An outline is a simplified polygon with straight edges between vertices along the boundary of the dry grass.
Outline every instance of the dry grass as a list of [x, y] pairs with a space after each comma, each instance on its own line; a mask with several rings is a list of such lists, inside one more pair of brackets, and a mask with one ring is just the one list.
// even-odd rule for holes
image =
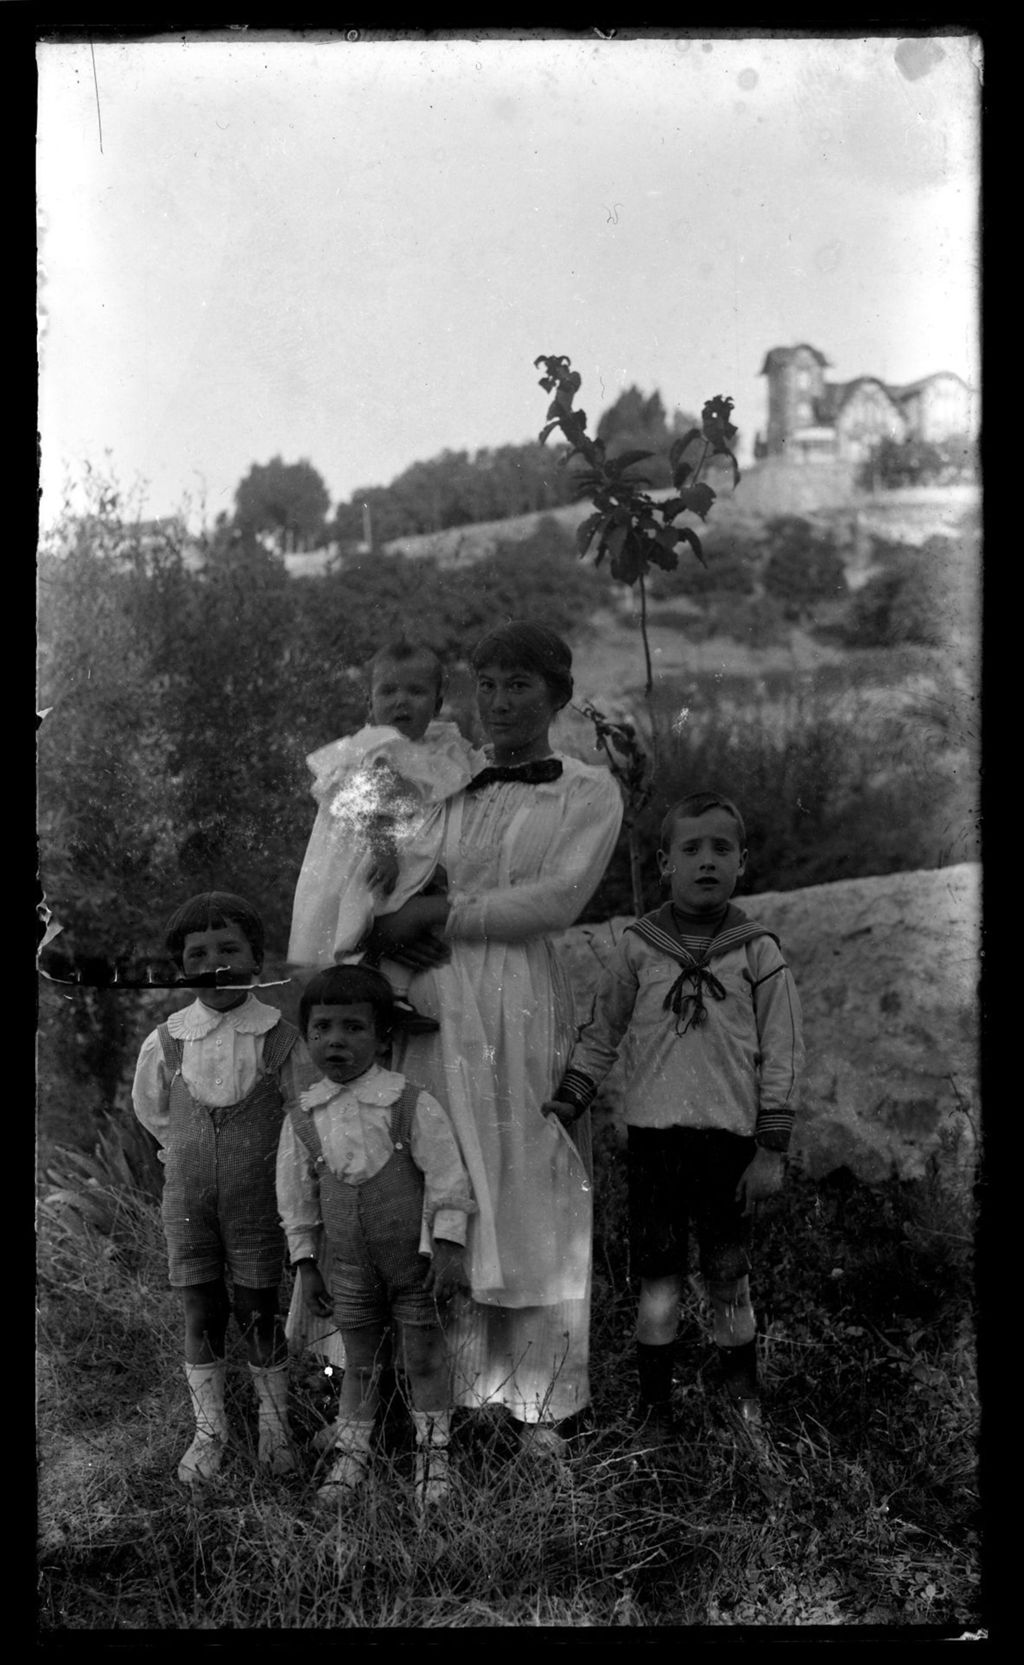
[[[759, 1449], [731, 1427], [707, 1369], [712, 1350], [697, 1293], [690, 1295], [678, 1344], [676, 1400], [682, 1431], [676, 1464], [657, 1470], [627, 1452], [634, 1309], [621, 1251], [624, 1193], [618, 1150], [609, 1130], [599, 1141], [593, 1352], [594, 1422], [557, 1473], [521, 1457], [500, 1414], [460, 1418], [455, 1432], [452, 1500], [435, 1522], [421, 1523], [411, 1505], [409, 1431], [398, 1400], [382, 1427], [370, 1485], [344, 1515], [318, 1506], [312, 1436], [322, 1419], [325, 1377], [294, 1360], [293, 1419], [302, 1470], [286, 1480], [268, 1480], [254, 1462], [254, 1405], [238, 1351], [228, 1387], [233, 1444], [221, 1479], [195, 1500], [172, 1477], [189, 1432], [175, 1299], [166, 1286], [158, 1211], [100, 1154], [91, 1173], [53, 1165], [65, 1198], [43, 1206], [39, 1367], [40, 1631], [661, 1626], [936, 1626], [959, 1631], [980, 1625], [975, 1448], [977, 1409], [970, 1302], [970, 1206], [938, 1183], [870, 1192], [856, 1185], [814, 1187], [800, 1178], [763, 1222], [759, 1280], [760, 1344], [770, 1439]], [[77, 1187], [91, 1208], [69, 1201]]]

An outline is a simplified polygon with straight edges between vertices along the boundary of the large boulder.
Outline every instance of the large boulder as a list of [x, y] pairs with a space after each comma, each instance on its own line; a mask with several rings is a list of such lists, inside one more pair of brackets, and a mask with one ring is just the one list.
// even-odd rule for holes
[[[807, 1059], [790, 1155], [815, 1178], [844, 1166], [865, 1182], [921, 1178], [932, 1162], [970, 1172], [977, 1153], [978, 1117], [977, 992], [980, 962], [980, 870], [975, 863], [935, 870], [856, 879], [789, 892], [736, 897], [746, 912], [778, 933], [797, 982], [803, 1008]], [[589, 1017], [599, 971], [630, 919], [617, 918], [605, 924], [577, 926], [555, 938], [556, 949], [571, 977], [580, 1024]], [[621, 1120], [621, 1069], [617, 1065], [602, 1088], [598, 1111]]]

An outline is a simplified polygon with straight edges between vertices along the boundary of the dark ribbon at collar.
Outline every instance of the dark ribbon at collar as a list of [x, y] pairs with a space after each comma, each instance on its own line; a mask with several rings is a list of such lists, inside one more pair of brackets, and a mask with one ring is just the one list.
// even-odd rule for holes
[[489, 765], [471, 779], [466, 788], [466, 792], [473, 792], [489, 784], [501, 782], [519, 782], [527, 784], [535, 784], [554, 781], [563, 774], [563, 763], [557, 758], [549, 757], [515, 765]]
[[[684, 968], [668, 992], [663, 1003], [663, 1009], [672, 1012], [677, 1019], [676, 1033], [680, 1035], [685, 1033], [690, 1026], [699, 1027], [706, 1023], [707, 1013], [704, 998], [705, 992], [717, 1001], [725, 1000], [727, 991], [706, 963], [699, 962]], [[684, 985], [689, 982], [693, 982], [693, 991], [684, 993]]]

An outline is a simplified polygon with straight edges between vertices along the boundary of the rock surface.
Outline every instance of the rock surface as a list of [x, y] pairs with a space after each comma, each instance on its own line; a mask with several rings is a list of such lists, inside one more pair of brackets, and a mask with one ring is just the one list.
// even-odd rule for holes
[[[797, 982], [803, 1009], [807, 1056], [791, 1158], [816, 1179], [844, 1166], [867, 1183], [923, 1177], [932, 1161], [969, 1170], [976, 1156], [978, 1125], [977, 989], [980, 970], [980, 868], [969, 863], [930, 871], [854, 879], [796, 891], [735, 898], [748, 914], [770, 926], [779, 936]], [[553, 940], [573, 983], [578, 1022], [587, 1021], [600, 968], [630, 919], [619, 917], [605, 924], [576, 926]], [[621, 1073], [617, 1065], [602, 1088], [598, 1112], [621, 1117]]]

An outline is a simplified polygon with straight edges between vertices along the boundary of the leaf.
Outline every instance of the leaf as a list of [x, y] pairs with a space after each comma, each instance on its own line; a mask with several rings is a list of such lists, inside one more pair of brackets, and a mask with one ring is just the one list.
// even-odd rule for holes
[[556, 421], [548, 422], [541, 431], [538, 437], [539, 443], [543, 445], [552, 431], [561, 424], [557, 419]]
[[707, 568], [708, 564], [703, 552], [700, 540], [694, 531], [688, 527], [675, 528], [678, 539], [689, 543], [701, 565]]
[[685, 509], [698, 515], [701, 519], [705, 519], [717, 495], [713, 489], [705, 483], [701, 482], [692, 487], [682, 490], [679, 495], [679, 500]]
[[578, 554], [583, 557], [598, 529], [606, 518], [598, 512], [584, 520], [577, 529], [575, 537]]
[[694, 439], [700, 439], [704, 436], [699, 428], [692, 428], [683, 436], [676, 439], [670, 447], [669, 456], [670, 465], [675, 468], [685, 452]]
[[638, 462], [655, 454], [650, 450], [634, 450], [623, 453], [608, 464], [608, 472], [616, 476], [620, 475], [623, 471]]
[[609, 556], [615, 577], [621, 576], [615, 570], [615, 566], [623, 549], [629, 530], [628, 518], [622, 510], [616, 510], [607, 520], [601, 543], [602, 552]]
[[649, 553], [650, 560], [656, 565], [664, 570], [669, 571], [675, 570], [678, 566], [678, 555], [674, 547], [668, 548], [656, 539]]
[[724, 446], [736, 436], [737, 430], [731, 423], [730, 418], [734, 403], [731, 397], [718, 395], [705, 403], [702, 410], [702, 418], [703, 434], [715, 447]]
[[691, 465], [685, 462], [681, 462], [673, 471], [673, 484], [677, 489], [684, 485], [685, 481], [690, 476], [693, 471]]
[[647, 566], [647, 541], [637, 536], [627, 524], [625, 530], [626, 534], [619, 552], [610, 562], [612, 575], [619, 580], [631, 585], [635, 583]]
[[737, 460], [733, 452], [726, 445], [715, 446], [712, 455], [723, 455], [730, 459], [733, 469], [733, 482], [734, 488], [740, 483], [741, 476]]

